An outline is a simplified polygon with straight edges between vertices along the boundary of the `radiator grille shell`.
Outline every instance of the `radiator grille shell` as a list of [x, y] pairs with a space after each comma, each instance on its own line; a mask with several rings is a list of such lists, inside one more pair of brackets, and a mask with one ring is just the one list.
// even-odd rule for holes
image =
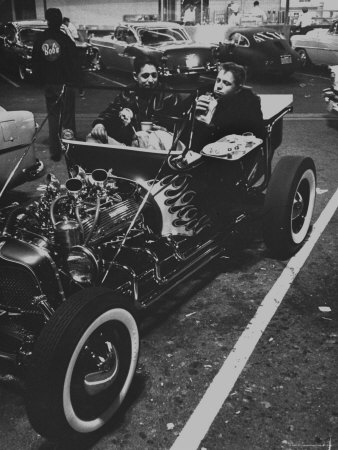
[[10, 267], [0, 267], [0, 308], [12, 310], [18, 310], [24, 312], [35, 313], [39, 313], [37, 307], [31, 304], [34, 296], [41, 294], [40, 290], [36, 281], [31, 273], [23, 267], [11, 265]]

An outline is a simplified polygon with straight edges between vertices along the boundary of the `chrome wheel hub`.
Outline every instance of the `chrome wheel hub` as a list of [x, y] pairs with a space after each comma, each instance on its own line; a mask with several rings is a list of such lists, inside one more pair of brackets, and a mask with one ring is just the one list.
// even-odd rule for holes
[[104, 391], [112, 386], [116, 379], [119, 371], [119, 359], [118, 354], [114, 345], [109, 341], [104, 342], [107, 351], [103, 354], [96, 354], [91, 351], [90, 353], [91, 357], [95, 359], [97, 364], [98, 370], [94, 372], [88, 373], [84, 378], [84, 386], [87, 393], [92, 396], [96, 395]]

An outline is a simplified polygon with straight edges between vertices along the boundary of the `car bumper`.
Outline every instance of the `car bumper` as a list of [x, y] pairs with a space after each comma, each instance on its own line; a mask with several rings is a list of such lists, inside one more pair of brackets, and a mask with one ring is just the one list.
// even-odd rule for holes
[[164, 67], [160, 68], [160, 72], [162, 76], [167, 77], [171, 77], [175, 76], [186, 77], [192, 76], [197, 74], [201, 74], [214, 73], [217, 71], [217, 66], [215, 63], [214, 65], [210, 65], [198, 67], [191, 68], [183, 67], [177, 67], [173, 69], [168, 69], [170, 68]]

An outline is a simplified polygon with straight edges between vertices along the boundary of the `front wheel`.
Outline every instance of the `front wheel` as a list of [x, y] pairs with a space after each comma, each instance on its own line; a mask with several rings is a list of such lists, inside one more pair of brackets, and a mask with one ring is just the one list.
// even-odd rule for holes
[[316, 187], [316, 170], [312, 159], [295, 156], [286, 156], [279, 161], [274, 170], [267, 190], [264, 207], [263, 232], [264, 241], [274, 256], [285, 259], [293, 255], [301, 246], [304, 242], [310, 226], [315, 201]]
[[44, 437], [53, 439], [96, 431], [106, 424], [120, 407], [130, 387], [137, 365], [139, 349], [139, 340], [138, 327], [127, 299], [118, 297], [106, 288], [92, 288], [77, 293], [68, 300], [58, 309], [44, 328], [35, 345], [27, 376], [27, 413], [33, 428]]

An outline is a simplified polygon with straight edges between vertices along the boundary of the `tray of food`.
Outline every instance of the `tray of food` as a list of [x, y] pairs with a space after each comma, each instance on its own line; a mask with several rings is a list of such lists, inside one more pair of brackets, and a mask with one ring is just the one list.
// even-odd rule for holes
[[202, 149], [201, 154], [211, 157], [233, 161], [240, 159], [248, 153], [262, 144], [263, 140], [258, 138], [251, 134], [244, 135], [240, 135], [232, 134], [224, 137], [215, 142], [208, 144]]

